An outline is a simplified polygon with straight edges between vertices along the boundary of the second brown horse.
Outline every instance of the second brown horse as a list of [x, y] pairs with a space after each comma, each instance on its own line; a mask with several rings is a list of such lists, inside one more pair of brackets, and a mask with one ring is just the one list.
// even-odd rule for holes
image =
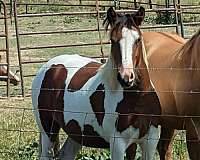
[[[150, 75], [152, 81], [155, 86], [157, 92], [161, 103], [163, 119], [161, 135], [161, 139], [158, 146], [159, 153], [162, 160], [167, 159], [172, 159], [170, 152], [166, 152], [170, 149], [169, 145], [173, 136], [175, 129], [186, 130], [187, 145], [189, 153], [190, 159], [195, 160], [200, 160], [200, 105], [200, 47], [200, 31], [198, 31], [190, 40], [186, 41], [180, 37], [174, 34], [164, 33], [147, 32], [143, 33], [145, 47], [147, 51], [148, 61], [149, 61]], [[132, 149], [130, 148], [130, 152], [135, 147], [133, 144]]]

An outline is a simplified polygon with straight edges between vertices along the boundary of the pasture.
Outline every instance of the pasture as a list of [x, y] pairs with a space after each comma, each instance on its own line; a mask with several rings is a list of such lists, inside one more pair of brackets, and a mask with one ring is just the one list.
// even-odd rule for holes
[[[33, 160], [37, 159], [38, 151], [38, 139], [39, 135], [32, 112], [31, 97], [22, 98], [20, 97], [14, 97], [20, 94], [21, 89], [20, 86], [11, 86], [11, 98], [7, 99], [0, 99], [0, 159], [5, 160]], [[95, 15], [85, 15], [77, 16], [71, 15], [69, 16], [36, 17], [26, 18], [19, 18], [19, 30], [23, 32], [61, 31], [88, 28], [97, 28], [97, 20]], [[70, 33], [46, 34], [27, 36], [20, 36], [20, 42], [22, 47], [34, 46], [57, 45], [62, 44], [91, 43], [99, 41], [99, 36], [97, 31], [88, 33], [84, 32]], [[37, 49], [25, 50], [22, 53], [22, 57], [23, 61], [30, 61], [47, 60], [57, 55], [66, 54], [79, 54], [87, 56], [98, 56], [101, 54], [99, 45], [92, 46], [78, 47]], [[188, 156], [186, 146], [185, 135], [184, 131], [179, 131], [179, 132], [175, 139], [173, 147], [173, 155], [175, 160], [187, 160]], [[109, 159], [109, 150], [92, 149], [84, 148], [84, 146], [77, 158], [77, 160], [104, 160]], [[9, 32], [10, 36], [9, 40], [10, 44], [10, 53], [11, 71], [19, 71], [18, 63], [15, 32], [14, 23], [9, 22]], [[41, 63], [23, 64], [23, 73], [28, 76], [24, 79], [25, 92], [29, 95], [31, 92], [31, 84], [33, 77], [28, 75], [35, 75], [37, 71], [41, 66]], [[42, 6], [40, 7], [30, 7], [30, 12], [36, 13], [72, 11], [78, 11], [87, 10], [87, 7], [61, 7], [49, 6], [51, 7]], [[144, 25], [155, 24], [155, 13], [148, 13], [146, 16]], [[187, 15], [183, 18], [185, 22], [198, 21], [200, 20], [199, 14], [195, 15]], [[195, 33], [199, 27], [188, 26], [184, 33], [187, 35], [191, 35]], [[109, 45], [103, 45], [103, 52], [108, 56], [110, 50]], [[105, 31], [101, 31], [102, 41], [108, 41], [108, 36]], [[153, 30], [175, 32], [175, 28], [170, 28], [164, 29], [150, 29]], [[1, 85], [0, 88], [1, 97], [5, 95], [5, 87]], [[4, 48], [5, 44], [3, 39], [0, 39], [0, 48]], [[0, 33], [3, 32], [3, 21], [0, 21]], [[18, 9], [20, 13], [24, 13], [24, 7]], [[101, 15], [100, 23], [101, 25], [105, 15]], [[136, 156], [139, 160], [141, 156], [139, 150]], [[61, 133], [61, 139], [65, 139], [66, 135]], [[5, 57], [2, 54], [2, 61], [5, 61]], [[183, 0], [187, 3], [192, 1], [187, 0]], [[197, 4], [198, 0], [192, 2]], [[160, 0], [157, 2], [162, 3], [162, 1]], [[29, 1], [33, 3], [37, 1]], [[19, 72], [15, 73], [19, 76]], [[5, 84], [2, 81], [0, 84]]]

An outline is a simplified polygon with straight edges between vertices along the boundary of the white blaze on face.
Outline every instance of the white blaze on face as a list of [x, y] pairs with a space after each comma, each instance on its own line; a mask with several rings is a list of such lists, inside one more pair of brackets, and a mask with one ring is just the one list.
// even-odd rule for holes
[[122, 30], [122, 39], [119, 41], [120, 45], [122, 61], [122, 66], [120, 66], [120, 72], [121, 76], [125, 81], [130, 82], [134, 80], [135, 78], [135, 76], [133, 70], [133, 63], [132, 59], [133, 53], [133, 46], [138, 39], [139, 37], [139, 33], [137, 31], [123, 27]]

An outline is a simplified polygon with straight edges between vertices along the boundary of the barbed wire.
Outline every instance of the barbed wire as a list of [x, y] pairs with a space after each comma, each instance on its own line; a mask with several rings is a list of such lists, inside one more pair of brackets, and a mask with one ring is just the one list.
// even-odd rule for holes
[[63, 113], [78, 114], [85, 114], [90, 115], [101, 114], [117, 116], [119, 115], [124, 116], [136, 116], [151, 117], [168, 118], [176, 118], [185, 119], [196, 118], [200, 118], [200, 115], [176, 115], [170, 114], [160, 115], [140, 113], [119, 113], [115, 112], [117, 113], [105, 112], [91, 112], [75, 111], [65, 110], [61, 111], [63, 110], [49, 109], [40, 109], [26, 108], [10, 107], [1, 107], [0, 110], [8, 110], [6, 109], [13, 110], [22, 110], [23, 112], [27, 111], [31, 111], [33, 112], [37, 111], [39, 113], [41, 111], [52, 112], [61, 113], [65, 114]]
[[[100, 66], [99, 67], [93, 66], [68, 66], [63, 63], [57, 63], [56, 61], [56, 64], [52, 63], [53, 64], [48, 64], [48, 66], [43, 65], [43, 66], [40, 67], [40, 69], [44, 68], [45, 69], [58, 69], [62, 68], [71, 69], [97, 69], [99, 72], [99, 70], [103, 70], [104, 68]], [[125, 67], [125, 69], [132, 69], [147, 70], [145, 69], [152, 70], [168, 70], [173, 71], [173, 70], [177, 71], [176, 70], [180, 71], [184, 70], [183, 71], [187, 70], [191, 71], [195, 70], [193, 71], [200, 71], [200, 67], [175, 67], [171, 66], [173, 67], [147, 67], [149, 68], [143, 67]], [[116, 70], [120, 68], [118, 67], [114, 67], [114, 65], [111, 69]], [[87, 63], [90, 63], [91, 62], [92, 63], [97, 61], [91, 61]], [[58, 65], [64, 65], [64, 67], [62, 66], [55, 66]], [[99, 64], [101, 64], [100, 61]], [[34, 66], [33, 68], [35, 68]]]

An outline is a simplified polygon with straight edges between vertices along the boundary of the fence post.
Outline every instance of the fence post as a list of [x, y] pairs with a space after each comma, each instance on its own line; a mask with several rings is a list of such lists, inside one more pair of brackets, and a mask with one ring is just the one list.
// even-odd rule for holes
[[23, 72], [22, 67], [21, 52], [20, 44], [19, 33], [18, 26], [19, 28], [18, 24], [18, 20], [17, 15], [18, 17], [17, 10], [17, 0], [14, 0], [14, 14], [15, 28], [16, 34], [17, 50], [18, 54], [19, 66], [20, 73], [21, 83], [21, 88], [22, 96], [25, 97], [24, 82]]
[[180, 34], [179, 31], [179, 26], [178, 13], [177, 5], [176, 4], [176, 0], [173, 0], [173, 4], [175, 9], [174, 13], [175, 13], [176, 29], [176, 33], [179, 35]]
[[178, 7], [178, 14], [180, 25], [181, 33], [181, 35], [184, 39], [184, 27], [182, 17], [181, 4], [180, 0], [178, 0], [177, 9]]
[[100, 47], [101, 53], [101, 62], [104, 63], [105, 59], [104, 53], [103, 50], [103, 46], [101, 34], [100, 29], [100, 19], [99, 6], [99, 2], [100, 1], [96, 0], [96, 5], [97, 19], [97, 28], [99, 36], [100, 45], [101, 49]]
[[149, 5], [151, 10], [153, 8], [152, 1], [153, 0], [149, 0]]
[[137, 9], [137, 0], [134, 0], [134, 9]]

